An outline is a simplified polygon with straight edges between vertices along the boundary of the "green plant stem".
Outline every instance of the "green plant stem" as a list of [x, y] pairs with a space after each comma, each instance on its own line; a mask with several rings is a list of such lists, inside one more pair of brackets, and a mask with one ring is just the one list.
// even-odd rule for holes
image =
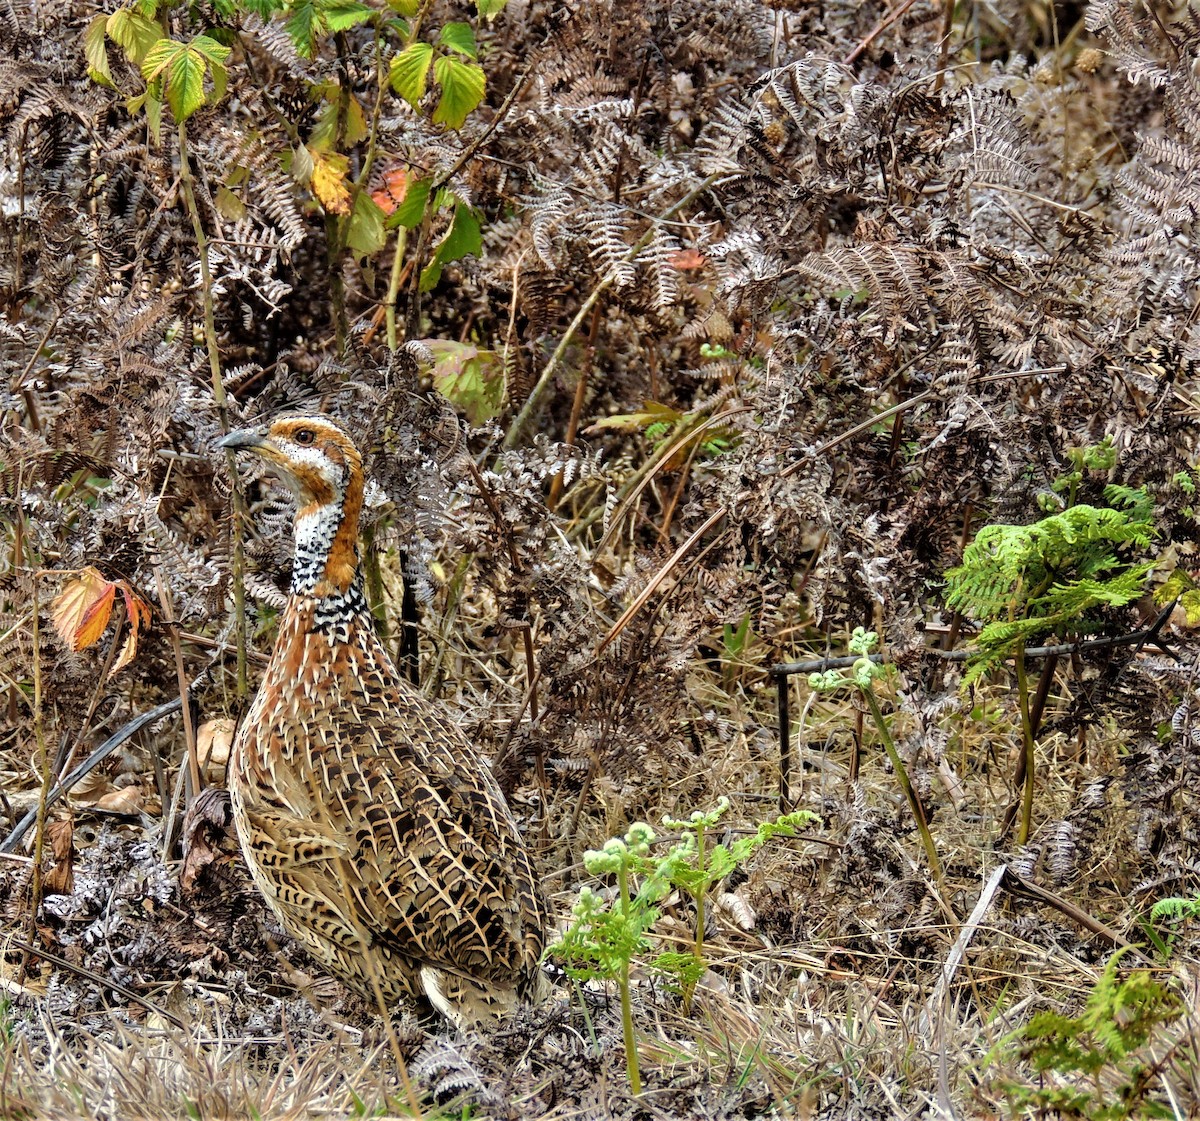
[[904, 763], [887, 729], [882, 711], [872, 688], [868, 686], [862, 692], [868, 704], [882, 741], [909, 804], [925, 850], [930, 867], [939, 885], [943, 885], [944, 878], [937, 852], [922, 805], [910, 780]]
[[378, 552], [375, 546], [375, 527], [371, 526], [363, 534], [363, 569], [366, 579], [366, 585], [370, 610], [375, 622], [375, 628], [381, 639], [386, 643], [389, 633], [381, 567]]
[[1022, 846], [1027, 843], [1031, 832], [1033, 799], [1034, 793], [1035, 740], [1032, 727], [1029, 692], [1025, 661], [1024, 642], [1015, 657], [1022, 731], [1024, 758], [1024, 777], [1022, 793], [1021, 819], [1016, 842]]
[[403, 268], [403, 263], [406, 247], [408, 229], [402, 226], [397, 229], [397, 238], [385, 304], [387, 343], [390, 352], [395, 352], [398, 345], [396, 322], [396, 307]]
[[[627, 954], [622, 957], [618, 980], [618, 985], [622, 1011], [622, 1022], [627, 1064], [627, 1072], [632, 1093], [636, 1096], [641, 1094], [641, 1081], [631, 1004], [630, 985], [630, 960]], [[623, 862], [618, 872], [619, 893], [624, 921], [629, 924], [630, 905], [627, 867]]]
[[[215, 328], [215, 315], [207, 238], [196, 202], [185, 123], [180, 123], [179, 128], [180, 185], [193, 228], [200, 267], [204, 321], [204, 334], [209, 361], [213, 395], [222, 431], [227, 434], [230, 430], [228, 403], [222, 378], [218, 343]], [[226, 449], [226, 458], [231, 484], [234, 516], [232, 570], [235, 628], [237, 696], [244, 699], [248, 692], [247, 667], [247, 634], [245, 601], [243, 527], [248, 516], [241, 490], [234, 450]]]
[[[706, 888], [702, 888], [699, 893], [693, 895], [693, 902], [696, 909], [695, 935], [693, 945], [693, 955], [697, 971], [695, 981], [688, 985], [684, 995], [685, 1012], [690, 1014], [695, 989], [699, 979], [703, 974], [704, 967], [703, 948], [706, 934], [705, 917], [705, 904]], [[705, 867], [706, 851], [706, 829], [703, 823], [698, 823], [695, 830], [697, 849], [697, 868], [703, 871]]]

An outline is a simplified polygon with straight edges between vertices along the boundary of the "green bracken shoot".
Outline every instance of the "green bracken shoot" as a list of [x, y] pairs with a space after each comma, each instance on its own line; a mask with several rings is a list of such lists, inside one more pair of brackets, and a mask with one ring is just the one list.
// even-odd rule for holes
[[1149, 970], [1137, 970], [1121, 981], [1116, 970], [1127, 946], [1112, 955], [1078, 1017], [1070, 1018], [1055, 1012], [1041, 1012], [1000, 1046], [1010, 1055], [1029, 1063], [1037, 1074], [1036, 1083], [1009, 1083], [1006, 1088], [1015, 1113], [1083, 1119], [1087, 1121], [1122, 1121], [1129, 1117], [1175, 1117], [1165, 1101], [1158, 1101], [1150, 1095], [1160, 1084], [1159, 1062], [1146, 1046], [1156, 1029], [1177, 1019], [1183, 1011], [1181, 1000], [1156, 981]]
[[710, 845], [709, 834], [730, 807], [729, 798], [722, 797], [711, 811], [695, 811], [686, 819], [663, 818], [663, 824], [666, 829], [682, 830], [682, 840], [671, 853], [669, 873], [673, 885], [691, 897], [696, 916], [692, 954], [681, 961], [674, 960], [680, 955], [661, 955], [656, 964], [675, 968], [684, 983], [685, 1007], [689, 1010], [695, 985], [706, 969], [704, 952], [706, 900], [713, 886], [727, 876], [773, 837], [793, 837], [797, 829], [817, 821], [816, 815], [808, 811], [797, 811], [760, 825], [755, 833], [740, 838], [728, 846], [723, 843]]
[[887, 676], [891, 667], [873, 661], [870, 656], [878, 643], [877, 634], [856, 626], [848, 644], [850, 653], [860, 655], [847, 674], [837, 671], [811, 674], [808, 679], [809, 686], [818, 692], [830, 692], [849, 686], [856, 688], [867, 703], [881, 740], [908, 802], [932, 872], [940, 885], [943, 880], [942, 868], [923, 807], [909, 778], [906, 767], [892, 738], [874, 689], [874, 681]]

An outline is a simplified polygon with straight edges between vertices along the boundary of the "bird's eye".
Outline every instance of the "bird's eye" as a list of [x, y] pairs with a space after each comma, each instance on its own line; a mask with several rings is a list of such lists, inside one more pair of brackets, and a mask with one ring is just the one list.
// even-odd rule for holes
[[305, 446], [312, 445], [315, 439], [315, 433], [309, 429], [305, 428], [297, 431], [294, 436], [295, 443]]

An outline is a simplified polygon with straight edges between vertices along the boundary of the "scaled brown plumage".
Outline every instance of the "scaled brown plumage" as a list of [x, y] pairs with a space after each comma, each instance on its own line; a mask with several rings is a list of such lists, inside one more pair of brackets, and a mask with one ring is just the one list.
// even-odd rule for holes
[[459, 728], [400, 676], [374, 631], [358, 572], [357, 534], [363, 489], [362, 460], [346, 432], [324, 416], [291, 416], [262, 429], [233, 432], [218, 445], [249, 450], [267, 459], [298, 497], [293, 584], [270, 663], [234, 743], [228, 779], [238, 836], [255, 882], [288, 931], [320, 962], [373, 1001], [375, 980], [389, 1004], [405, 995], [425, 998], [459, 1024], [482, 1020], [536, 993], [545, 934], [545, 907], [519, 832], [488, 769]]

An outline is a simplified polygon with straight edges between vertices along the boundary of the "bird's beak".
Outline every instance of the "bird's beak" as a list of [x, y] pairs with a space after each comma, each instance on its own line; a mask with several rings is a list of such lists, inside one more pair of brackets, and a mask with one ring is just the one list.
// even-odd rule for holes
[[231, 432], [216, 441], [213, 447], [228, 449], [260, 449], [266, 446], [266, 441], [262, 432], [254, 429], [238, 429]]

